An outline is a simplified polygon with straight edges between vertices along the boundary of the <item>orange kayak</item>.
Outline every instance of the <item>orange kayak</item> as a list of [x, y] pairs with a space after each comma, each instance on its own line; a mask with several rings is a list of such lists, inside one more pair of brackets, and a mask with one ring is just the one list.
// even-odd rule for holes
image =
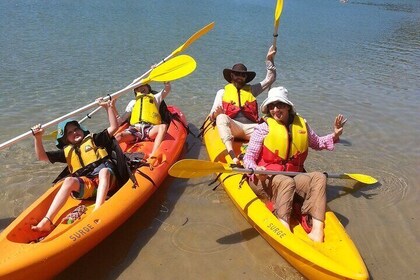
[[[176, 114], [179, 118], [174, 118], [168, 128], [167, 133], [159, 149], [162, 156], [157, 166], [152, 170], [146, 166], [141, 167], [134, 173], [138, 183], [138, 187], [130, 180], [110, 197], [105, 202], [100, 208], [92, 213], [94, 200], [77, 200], [70, 197], [64, 206], [53, 220], [56, 228], [44, 238], [40, 238], [42, 234], [31, 231], [30, 227], [42, 219], [59, 188], [60, 184], [51, 187], [37, 200], [14, 220], [0, 235], [0, 279], [46, 279], [51, 278], [59, 273], [102, 241], [124, 222], [141, 206], [145, 203], [161, 184], [168, 174], [168, 170], [181, 154], [187, 137], [186, 118], [180, 110], [173, 106], [167, 106], [172, 114]], [[147, 154], [151, 151], [153, 143], [147, 141], [130, 145], [121, 145], [124, 152], [143, 152]], [[69, 224], [61, 221], [78, 206], [84, 204], [88, 209], [80, 218]]]
[[[363, 260], [353, 242], [331, 209], [327, 209], [325, 224], [325, 239], [323, 243], [314, 242], [308, 238], [306, 232], [297, 220], [291, 220], [292, 231], [287, 230], [267, 207], [255, 194], [246, 181], [241, 181], [243, 174], [237, 173], [222, 173], [219, 179], [230, 198], [244, 217], [277, 252], [305, 277], [309, 279], [368, 279], [369, 275]], [[220, 139], [217, 128], [208, 121], [203, 125], [204, 131], [203, 138], [210, 160], [214, 162], [231, 163], [231, 159], [228, 155], [224, 145]], [[243, 142], [235, 142], [234, 149], [236, 154], [241, 155]]]

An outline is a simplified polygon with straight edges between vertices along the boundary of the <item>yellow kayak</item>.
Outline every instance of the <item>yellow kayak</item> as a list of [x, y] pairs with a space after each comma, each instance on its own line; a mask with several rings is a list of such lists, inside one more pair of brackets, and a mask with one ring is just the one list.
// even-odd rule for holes
[[[286, 229], [267, 207], [254, 193], [246, 181], [240, 183], [244, 174], [234, 173], [222, 173], [219, 179], [228, 195], [241, 213], [246, 219], [276, 251], [304, 276], [309, 279], [369, 279], [368, 271], [356, 247], [335, 215], [331, 210], [327, 209], [325, 224], [325, 241], [321, 243], [314, 242], [308, 238], [306, 233], [298, 221], [291, 221], [292, 232]], [[203, 126], [203, 138], [210, 160], [214, 162], [230, 163], [230, 158], [227, 154], [225, 147], [220, 139], [217, 127], [213, 125], [207, 120]], [[242, 142], [236, 142], [234, 148], [236, 155], [241, 153]]]
[[[133, 214], [156, 191], [168, 174], [168, 169], [179, 157], [186, 141], [187, 133], [185, 116], [175, 107], [169, 105], [168, 109], [179, 117], [173, 119], [169, 127], [166, 135], [159, 149], [161, 155], [160, 162], [152, 171], [148, 166], [139, 167], [134, 174], [139, 186], [135, 186], [131, 180], [109, 197], [99, 209], [92, 213], [94, 201], [69, 198], [64, 206], [53, 220], [56, 228], [44, 238], [41, 233], [34, 232], [29, 228], [42, 219], [46, 212], [59, 188], [60, 184], [51, 187], [37, 200], [13, 221], [0, 235], [0, 279], [49, 279], [56, 275], [94, 247], [109, 235]], [[139, 152], [150, 153], [153, 143], [147, 141], [128, 146], [121, 145], [125, 152]], [[80, 218], [69, 224], [61, 221], [79, 205], [86, 205], [87, 211]]]

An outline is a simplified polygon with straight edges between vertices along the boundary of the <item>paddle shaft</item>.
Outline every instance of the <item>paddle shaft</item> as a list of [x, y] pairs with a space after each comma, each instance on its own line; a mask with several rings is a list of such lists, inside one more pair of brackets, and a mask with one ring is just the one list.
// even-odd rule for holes
[[[91, 103], [71, 112], [42, 125], [43, 128], [47, 128], [60, 122], [73, 116], [90, 109], [98, 105], [99, 104], [95, 101]], [[135, 88], [144, 83], [144, 79], [135, 79], [139, 82], [135, 82], [116, 92], [105, 97], [104, 98], [104, 102], [114, 98], [117, 98], [124, 93], [128, 91], [132, 91]], [[10, 146], [16, 142], [28, 138], [33, 134], [31, 130], [14, 138], [1, 144], [0, 145], [0, 150]], [[94, 111], [87, 115], [87, 119], [95, 112], [99, 110], [97, 107]], [[149, 82], [151, 80], [146, 78]]]
[[[259, 170], [247, 169], [235, 167], [230, 167], [229, 165], [219, 162], [214, 162], [202, 160], [192, 159], [184, 159], [173, 164], [169, 170], [169, 174], [174, 177], [185, 178], [192, 178], [210, 175], [214, 173], [237, 173], [254, 174], [277, 175], [295, 176], [303, 173], [301, 172], [279, 171], [267, 170]], [[353, 174], [349, 173], [337, 174], [330, 174], [326, 172], [322, 172], [329, 178], [352, 179], [365, 184], [372, 184], [377, 183], [376, 179], [368, 175], [362, 174]]]
[[[156, 65], [156, 67], [160, 65], [174, 56], [183, 51], [187, 48], [195, 41], [214, 27], [214, 21], [201, 29], [197, 32], [192, 35], [184, 44], [179, 47]], [[75, 115], [90, 109], [96, 106], [97, 102], [96, 101], [67, 114], [60, 117], [47, 123], [42, 125], [43, 128], [47, 128]], [[109, 101], [109, 98], [117, 98], [124, 93], [132, 90], [142, 83], [142, 79], [148, 75], [153, 69], [149, 69], [148, 71], [141, 76], [135, 79], [131, 84], [124, 88], [104, 98]], [[0, 145], [0, 150], [1, 150], [10, 146], [17, 142], [27, 138], [31, 136], [32, 130], [22, 134], [1, 144]], [[95, 113], [96, 109], [88, 115], [89, 117]]]
[[[98, 105], [99, 104], [95, 101], [76, 110], [62, 116], [42, 125], [43, 128], [47, 128], [75, 115], [90, 109]], [[0, 145], [0, 150], [1, 150], [10, 146], [19, 141], [27, 138], [31, 136], [32, 135], [32, 131], [30, 130], [20, 135], [1, 144]], [[130, 86], [130, 85], [125, 88], [111, 95], [108, 95], [112, 98], [116, 98], [117, 97], [126, 91], [127, 91], [131, 90], [137, 86], [137, 85]], [[105, 100], [109, 100], [109, 97], [106, 97]]]
[[[192, 43], [205, 34], [210, 31], [214, 27], [215, 23], [211, 21], [211, 23], [205, 26], [195, 33], [180, 46], [165, 58], [160, 61], [159, 63], [155, 64], [155, 68], [159, 66], [176, 55], [188, 48]], [[150, 74], [153, 69], [151, 68], [146, 72], [138, 78], [134, 79], [130, 85], [137, 85], [139, 81], [143, 79], [148, 75]], [[101, 107], [99, 107], [94, 110], [85, 116], [79, 123], [81, 123], [92, 117], [96, 112], [100, 110]], [[2, 147], [3, 146], [0, 146], [0, 151]]]
[[[283, 175], [292, 177], [296, 176], [300, 174], [305, 174], [301, 172], [282, 171], [262, 170], [245, 169], [241, 168], [231, 168], [232, 172], [244, 173], [249, 174], [255, 174], [274, 175]], [[343, 178], [347, 176], [346, 174], [330, 174], [326, 172], [322, 172], [326, 175], [327, 178]]]
[[[155, 67], [157, 67], [174, 56], [178, 54], [188, 48], [192, 43], [205, 34], [210, 31], [214, 27], [215, 23], [211, 21], [211, 23], [205, 26], [195, 33], [180, 46], [165, 58], [155, 65]], [[131, 84], [134, 84], [142, 79], [148, 75], [153, 69], [149, 69], [148, 71], [138, 78], [134, 80]], [[87, 119], [89, 118], [98, 111], [99, 111], [100, 107], [98, 107], [81, 120], [79, 123], [83, 122]]]

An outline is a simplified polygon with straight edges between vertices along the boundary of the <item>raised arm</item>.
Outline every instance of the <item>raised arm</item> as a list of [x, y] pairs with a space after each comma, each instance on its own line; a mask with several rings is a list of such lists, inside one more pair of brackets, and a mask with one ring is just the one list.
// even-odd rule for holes
[[344, 115], [339, 114], [335, 119], [333, 126], [334, 126], [334, 132], [324, 136], [319, 136], [312, 130], [308, 124], [306, 124], [308, 129], [309, 145], [312, 149], [317, 150], [321, 150], [325, 149], [330, 151], [334, 149], [334, 143], [336, 143], [343, 132], [343, 127], [347, 120], [342, 116]]
[[48, 161], [49, 163], [49, 159], [44, 148], [42, 141], [42, 136], [44, 132], [44, 130], [41, 126], [41, 124], [34, 125], [31, 129], [33, 133], [34, 139], [35, 152], [38, 160], [44, 161]]
[[334, 127], [333, 138], [334, 142], [337, 142], [342, 133], [343, 133], [344, 125], [347, 121], [342, 114], [339, 114], [335, 119], [334, 123]]
[[252, 85], [252, 92], [254, 96], [257, 96], [267, 89], [275, 82], [276, 78], [276, 68], [274, 64], [274, 58], [277, 51], [277, 50], [274, 46], [270, 46], [266, 56], [266, 70], [267, 68], [266, 76], [264, 80], [257, 84]]
[[107, 127], [108, 134], [112, 136], [116, 131], [117, 130], [119, 125], [117, 120], [116, 113], [115, 105], [116, 99], [113, 99], [109, 101], [104, 101], [103, 98], [99, 98], [96, 100], [100, 106], [106, 109], [108, 117], [109, 125], [108, 129]]
[[165, 82], [164, 84], [164, 88], [162, 92], [162, 99], [165, 99], [169, 94], [171, 90], [171, 83], [169, 82]]

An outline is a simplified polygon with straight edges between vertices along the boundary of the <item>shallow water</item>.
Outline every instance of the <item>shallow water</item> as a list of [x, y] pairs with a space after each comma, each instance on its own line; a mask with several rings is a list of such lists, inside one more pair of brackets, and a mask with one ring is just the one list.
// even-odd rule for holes
[[[415, 214], [418, 210], [420, 150], [416, 140], [419, 136], [420, 75], [420, 5], [418, 1], [349, 1], [346, 5], [336, 1], [285, 1], [280, 23], [277, 57], [278, 79], [275, 84], [286, 86], [297, 109], [320, 135], [331, 132], [334, 116], [341, 112], [349, 119], [341, 142], [332, 153], [311, 151], [306, 169], [327, 171], [331, 173], [363, 173], [377, 178], [380, 183], [373, 186], [361, 186], [349, 180], [329, 180], [328, 205], [337, 214], [362, 255], [373, 279], [417, 279], [419, 274], [418, 261], [420, 224]], [[214, 20], [216, 27], [184, 51], [196, 59], [198, 66], [193, 74], [172, 84], [173, 90], [166, 102], [180, 107], [186, 115], [195, 134], [208, 113], [216, 91], [224, 85], [222, 70], [240, 61], [257, 73], [256, 82], [264, 77], [264, 57], [272, 40], [274, 1], [253, 0], [231, 1], [212, 0], [200, 3], [192, 1], [68, 1], [54, 2], [32, 1], [0, 1], [0, 111], [0, 143], [4, 142], [27, 131], [31, 125], [49, 121], [92, 102], [96, 97], [115, 92], [124, 87], [182, 44], [196, 31]], [[301, 279], [300, 274], [286, 263], [251, 227], [239, 213], [221, 188], [214, 191], [207, 184], [213, 177], [189, 180], [171, 179], [133, 217], [101, 244], [60, 275], [58, 279], [71, 279], [75, 276], [108, 279], [156, 278], [211, 279]], [[0, 230], [4, 228], [50, 186], [46, 183], [54, 179], [63, 167], [36, 162], [31, 138], [0, 151]], [[207, 155], [200, 141], [190, 135], [183, 157], [207, 159]], [[85, 124], [93, 131], [106, 126], [102, 111]], [[129, 93], [116, 104], [122, 111], [131, 97]], [[54, 142], [47, 142], [47, 148], [54, 149]], [[155, 83], [152, 87], [159, 89], [162, 85]]]

